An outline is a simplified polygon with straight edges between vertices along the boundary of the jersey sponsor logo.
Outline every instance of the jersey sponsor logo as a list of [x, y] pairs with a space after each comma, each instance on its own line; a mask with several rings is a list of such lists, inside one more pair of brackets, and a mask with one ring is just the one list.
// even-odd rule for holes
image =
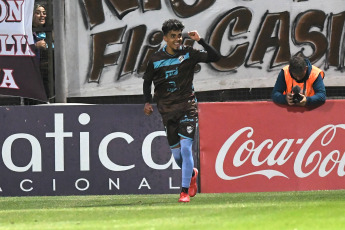
[[165, 72], [165, 76], [167, 76], [164, 78], [168, 79], [169, 77], [178, 75], [178, 68], [174, 69], [176, 70], [170, 70]]
[[153, 62], [154, 68], [155, 69], [162, 67], [168, 66], [177, 65], [190, 58], [190, 57], [189, 53], [184, 54], [186, 55], [182, 55], [177, 58], [173, 58], [157, 61]]
[[192, 122], [195, 120], [192, 118], [188, 118], [187, 115], [185, 115], [183, 120], [180, 120], [180, 123], [187, 122]]

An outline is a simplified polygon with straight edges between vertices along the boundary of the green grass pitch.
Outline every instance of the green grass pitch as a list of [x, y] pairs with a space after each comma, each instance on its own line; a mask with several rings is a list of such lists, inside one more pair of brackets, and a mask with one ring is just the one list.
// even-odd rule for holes
[[345, 190], [331, 191], [286, 192], [262, 193], [246, 193], [200, 194], [191, 199], [191, 203], [178, 203], [178, 194], [160, 195], [123, 195], [101, 196], [66, 196], [44, 197], [0, 197], [0, 229], [17, 229], [23, 230], [32, 229], [36, 230], [59, 229], [90, 229], [94, 230], [105, 229], [172, 229], [176, 230], [187, 229], [223, 229], [266, 229], [278, 230], [287, 229], [292, 230], [315, 229], [345, 229]]

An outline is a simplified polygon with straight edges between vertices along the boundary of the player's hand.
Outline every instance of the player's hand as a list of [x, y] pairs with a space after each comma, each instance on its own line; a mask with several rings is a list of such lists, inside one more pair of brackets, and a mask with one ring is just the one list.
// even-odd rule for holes
[[147, 115], [151, 115], [153, 111], [153, 108], [151, 104], [149, 103], [145, 103], [144, 109], [144, 113]]
[[296, 104], [293, 103], [293, 94], [291, 93], [287, 93], [286, 96], [286, 100], [288, 104], [289, 105], [291, 106]]
[[200, 39], [200, 37], [197, 31], [195, 30], [191, 31], [190, 32], [189, 30], [188, 35], [192, 40], [199, 41]]

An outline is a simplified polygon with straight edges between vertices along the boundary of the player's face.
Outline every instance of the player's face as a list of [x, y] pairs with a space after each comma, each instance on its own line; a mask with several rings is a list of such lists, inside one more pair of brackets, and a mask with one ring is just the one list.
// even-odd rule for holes
[[169, 31], [168, 34], [163, 37], [165, 42], [167, 43], [167, 52], [171, 54], [173, 54], [178, 50], [182, 43], [182, 31], [177, 31], [171, 30], [173, 31]]

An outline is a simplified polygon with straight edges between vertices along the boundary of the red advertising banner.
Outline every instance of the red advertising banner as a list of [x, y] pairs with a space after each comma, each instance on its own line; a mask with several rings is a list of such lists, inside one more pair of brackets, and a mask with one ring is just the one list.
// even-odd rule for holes
[[201, 192], [206, 193], [239, 192], [292, 191], [345, 189], [345, 147], [344, 143], [345, 137], [345, 100], [328, 100], [324, 105], [314, 108], [280, 106], [270, 102], [240, 102], [218, 103], [199, 103], [200, 162]]

